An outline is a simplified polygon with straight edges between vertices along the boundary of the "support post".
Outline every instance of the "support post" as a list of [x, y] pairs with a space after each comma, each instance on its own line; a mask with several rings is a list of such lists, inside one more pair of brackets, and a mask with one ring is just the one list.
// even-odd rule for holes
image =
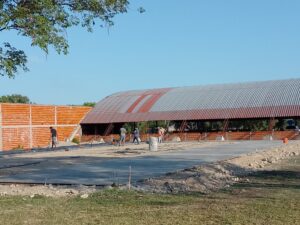
[[225, 119], [223, 123], [223, 132], [225, 132], [228, 128], [229, 123], [229, 119]]
[[275, 125], [275, 119], [273, 116], [271, 119], [270, 117], [268, 130], [271, 131], [272, 131]]
[[94, 125], [94, 138], [96, 138], [97, 132], [97, 127], [98, 126]]
[[111, 124], [108, 124], [105, 130], [104, 135], [105, 136], [109, 136], [107, 135], [111, 134], [112, 131], [114, 127], [113, 123], [109, 123]]
[[184, 132], [187, 125], [187, 121], [185, 120], [183, 120], [180, 127], [179, 132], [182, 133]]
[[132, 174], [131, 170], [131, 166], [129, 166], [129, 171], [128, 184], [128, 188], [130, 191], [131, 187], [131, 172]]

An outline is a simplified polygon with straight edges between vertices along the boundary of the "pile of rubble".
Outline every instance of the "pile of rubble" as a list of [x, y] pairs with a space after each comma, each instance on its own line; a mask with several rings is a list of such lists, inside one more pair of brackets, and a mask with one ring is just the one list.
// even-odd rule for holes
[[10, 185], [0, 185], [0, 196], [29, 196], [33, 198], [37, 196], [56, 197], [64, 197], [79, 196], [82, 198], [86, 198], [92, 193], [96, 191], [96, 187], [79, 186], [69, 187], [48, 185], [32, 185], [16, 184], [12, 184]]

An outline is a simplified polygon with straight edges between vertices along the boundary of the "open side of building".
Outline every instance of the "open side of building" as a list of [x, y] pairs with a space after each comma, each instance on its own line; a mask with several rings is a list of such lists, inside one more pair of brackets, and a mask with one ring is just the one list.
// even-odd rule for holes
[[[267, 131], [269, 135], [274, 133], [275, 120], [292, 119], [296, 122], [300, 117], [300, 79], [290, 79], [288, 80], [281, 80], [227, 84], [208, 85], [200, 86], [131, 91], [116, 93], [101, 100], [87, 115], [81, 123], [84, 137], [93, 137], [106, 136], [118, 133], [120, 127], [125, 123], [135, 123], [149, 121], [174, 121], [179, 124], [177, 131], [181, 133], [185, 131], [189, 122], [195, 122], [199, 124], [207, 122], [222, 121], [222, 129], [217, 131], [225, 132], [230, 131], [231, 125], [238, 121], [258, 121], [267, 120], [269, 124]], [[196, 131], [197, 135], [201, 135], [201, 139], [208, 136], [207, 131], [213, 131], [212, 129], [208, 130], [200, 125]], [[279, 139], [287, 134], [278, 135]], [[251, 137], [251, 130], [246, 130], [243, 132], [250, 132]], [[262, 137], [267, 136], [263, 133]]]

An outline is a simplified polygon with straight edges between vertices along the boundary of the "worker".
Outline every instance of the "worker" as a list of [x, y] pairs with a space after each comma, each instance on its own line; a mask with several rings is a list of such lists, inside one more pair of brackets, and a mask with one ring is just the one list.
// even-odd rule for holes
[[55, 129], [52, 127], [50, 127], [51, 139], [51, 146], [52, 150], [54, 148], [56, 148], [57, 142], [57, 133], [56, 129]]
[[140, 139], [139, 141], [140, 137], [139, 129], [137, 128], [135, 128], [133, 135], [134, 135], [133, 140], [133, 142], [134, 144], [136, 139], [138, 145], [140, 143]]
[[126, 129], [122, 126], [120, 129], [120, 137], [119, 146], [124, 145], [125, 145], [126, 137], [126, 133], [127, 133]]

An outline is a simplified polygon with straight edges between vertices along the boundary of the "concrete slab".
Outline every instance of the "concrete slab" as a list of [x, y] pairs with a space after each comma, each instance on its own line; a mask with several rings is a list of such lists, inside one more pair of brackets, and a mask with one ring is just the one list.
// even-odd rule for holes
[[160, 176], [166, 173], [175, 171], [209, 162], [213, 162], [230, 158], [254, 151], [260, 151], [265, 149], [283, 145], [278, 141], [244, 141], [242, 142], [225, 142], [221, 144], [179, 151], [163, 152], [150, 156], [142, 156], [122, 158], [80, 157], [73, 156], [71, 157], [63, 157], [32, 159], [28, 158], [24, 159], [13, 158], [9, 159], [5, 158], [0, 158], [0, 182], [31, 183], [74, 184], [97, 185], [111, 185], [112, 183], [123, 184], [128, 181], [129, 169], [131, 165], [132, 175], [132, 181], [135, 182], [141, 179]]

